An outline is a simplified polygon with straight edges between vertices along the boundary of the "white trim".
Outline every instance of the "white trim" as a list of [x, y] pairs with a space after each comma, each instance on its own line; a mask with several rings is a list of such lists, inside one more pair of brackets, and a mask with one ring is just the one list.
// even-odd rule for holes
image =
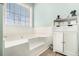
[[30, 27], [32, 27], [33, 23], [33, 18], [32, 20], [33, 13], [32, 15], [33, 11], [32, 13], [33, 8], [30, 8]]
[[29, 9], [32, 7], [27, 4], [19, 3], [15, 3], [17, 4]]
[[[5, 21], [5, 10], [6, 8], [4, 4], [3, 5], [3, 36], [4, 37], [4, 33], [5, 25], [4, 27]], [[3, 56], [5, 55], [5, 40], [3, 37]]]

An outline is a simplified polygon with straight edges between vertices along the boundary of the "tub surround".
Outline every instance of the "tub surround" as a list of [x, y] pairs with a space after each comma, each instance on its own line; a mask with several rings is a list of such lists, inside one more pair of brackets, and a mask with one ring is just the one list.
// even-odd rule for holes
[[28, 43], [30, 39], [41, 37], [48, 37], [50, 36], [40, 35], [35, 34], [31, 35], [27, 36], [29, 37], [18, 39], [14, 39], [14, 41], [12, 37], [12, 40], [5, 40], [5, 48], [7, 48], [21, 44], [26, 43]]

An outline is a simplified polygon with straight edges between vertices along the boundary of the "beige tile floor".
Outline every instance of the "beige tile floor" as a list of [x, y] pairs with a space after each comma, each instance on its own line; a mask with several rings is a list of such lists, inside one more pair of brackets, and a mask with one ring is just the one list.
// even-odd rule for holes
[[65, 56], [59, 53], [56, 53], [49, 49], [46, 50], [46, 51], [39, 55], [42, 56]]

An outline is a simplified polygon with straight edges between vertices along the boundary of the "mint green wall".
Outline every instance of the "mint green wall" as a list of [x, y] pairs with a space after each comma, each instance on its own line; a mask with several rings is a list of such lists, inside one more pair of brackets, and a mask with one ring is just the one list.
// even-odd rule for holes
[[50, 26], [51, 24], [52, 15], [51, 11], [52, 13], [51, 5], [49, 4], [35, 4], [34, 9], [34, 25], [35, 27], [46, 26]]
[[69, 3], [71, 4], [67, 3], [37, 3], [36, 5], [35, 3], [34, 10], [34, 26], [37, 27], [44, 27], [42, 26], [46, 27], [44, 26], [48, 27], [46, 26], [51, 26], [53, 22], [53, 21], [59, 13], [60, 16], [61, 15], [62, 18], [67, 17], [69, 15], [70, 11], [76, 9], [77, 11], [77, 15], [79, 15], [79, 4], [75, 3]]
[[3, 18], [2, 15], [3, 17], [2, 10], [3, 12], [2, 4], [0, 4], [0, 56], [4, 55], [3, 54], [3, 38], [2, 34], [3, 36], [2, 32], [3, 34], [3, 30], [2, 27], [3, 29], [2, 25], [3, 21], [2, 23]]

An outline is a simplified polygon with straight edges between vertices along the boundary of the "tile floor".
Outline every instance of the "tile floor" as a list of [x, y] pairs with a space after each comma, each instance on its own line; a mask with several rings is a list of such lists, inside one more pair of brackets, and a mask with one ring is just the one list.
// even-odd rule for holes
[[42, 56], [65, 56], [59, 53], [53, 52], [52, 50], [48, 49], [46, 51], [39, 55]]

